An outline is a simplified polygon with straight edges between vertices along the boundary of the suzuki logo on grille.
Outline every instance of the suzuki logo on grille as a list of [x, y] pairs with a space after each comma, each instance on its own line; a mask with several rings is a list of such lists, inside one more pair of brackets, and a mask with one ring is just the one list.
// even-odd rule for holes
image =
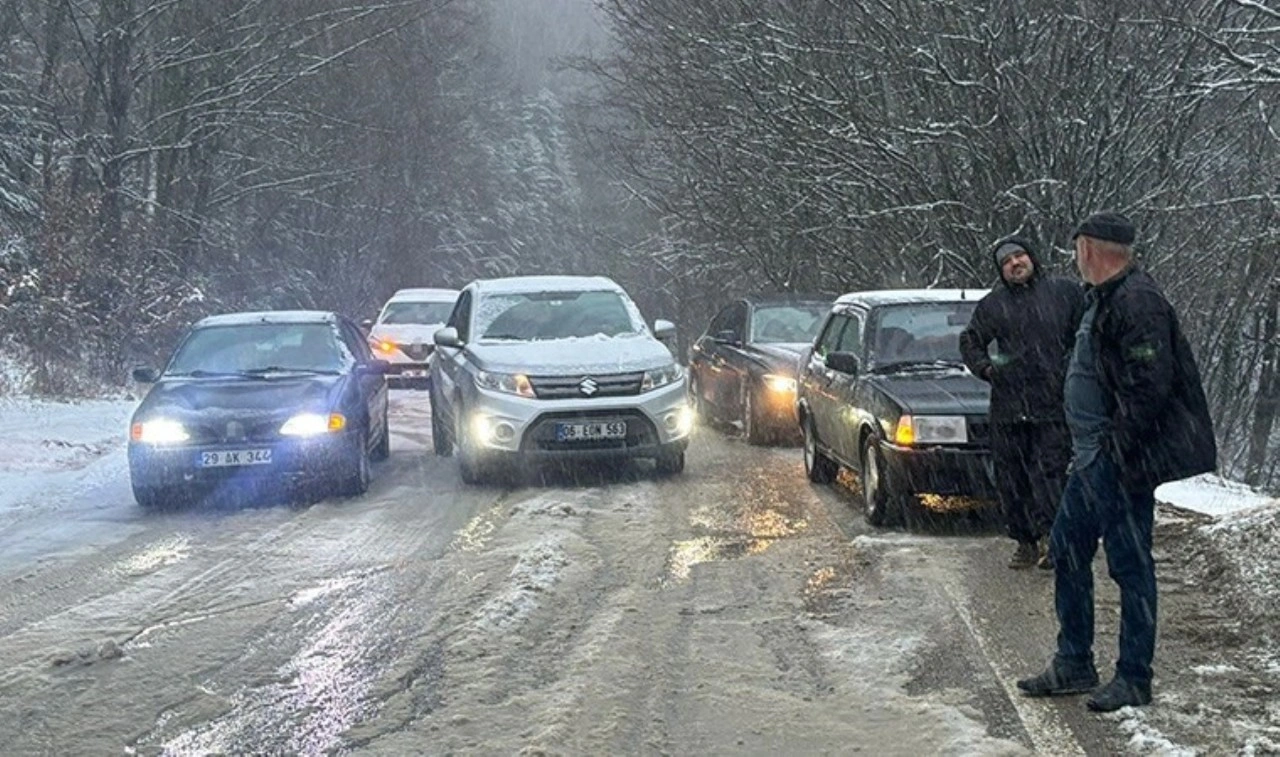
[[579, 391], [584, 395], [589, 397], [598, 392], [599, 386], [597, 382], [589, 377], [582, 380], [578, 385]]
[[238, 440], [244, 438], [245, 433], [243, 423], [233, 421], [228, 423], [226, 429], [226, 437], [230, 440]]

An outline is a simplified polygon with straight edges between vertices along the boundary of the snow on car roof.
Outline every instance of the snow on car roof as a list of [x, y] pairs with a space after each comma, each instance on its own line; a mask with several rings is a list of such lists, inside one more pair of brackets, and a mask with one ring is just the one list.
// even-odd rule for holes
[[247, 325], [262, 323], [330, 323], [336, 321], [336, 315], [328, 311], [300, 310], [283, 310], [281, 311], [264, 311], [231, 313], [209, 316], [197, 322], [196, 327]]
[[459, 294], [459, 290], [440, 288], [407, 288], [398, 290], [389, 298], [388, 302], [408, 301], [423, 302], [452, 302], [456, 300]]
[[910, 289], [865, 291], [851, 292], [843, 295], [836, 300], [836, 304], [864, 304], [872, 307], [893, 304], [939, 302], [978, 301], [986, 294], [988, 290], [976, 289]]
[[622, 291], [621, 287], [610, 278], [597, 276], [523, 276], [515, 277], [481, 280], [473, 282], [472, 286], [482, 294], [514, 294], [531, 292], [592, 291]]

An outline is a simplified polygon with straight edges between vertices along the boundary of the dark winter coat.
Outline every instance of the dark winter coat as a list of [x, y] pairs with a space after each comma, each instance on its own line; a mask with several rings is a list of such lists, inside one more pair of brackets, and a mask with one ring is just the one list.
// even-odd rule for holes
[[1112, 416], [1111, 452], [1121, 466], [1124, 485], [1132, 490], [1149, 490], [1165, 482], [1213, 471], [1216, 467], [1217, 449], [1210, 415], [1197, 364], [1173, 309], [1154, 280], [1142, 270], [1134, 268], [1095, 289], [1099, 307], [1093, 328], [1096, 358]]
[[[991, 382], [990, 418], [992, 422], [1047, 421], [1064, 422], [1063, 391], [1066, 370], [1084, 306], [1083, 288], [1077, 283], [1061, 278], [1046, 276], [1032, 246], [1024, 240], [1013, 237], [997, 242], [995, 249], [1006, 242], [1014, 242], [1026, 249], [1035, 267], [1034, 275], [1026, 285], [1011, 285], [1004, 280], [980, 301], [969, 324], [960, 336], [961, 353], [972, 374]], [[997, 347], [993, 356], [989, 349], [993, 340]]]

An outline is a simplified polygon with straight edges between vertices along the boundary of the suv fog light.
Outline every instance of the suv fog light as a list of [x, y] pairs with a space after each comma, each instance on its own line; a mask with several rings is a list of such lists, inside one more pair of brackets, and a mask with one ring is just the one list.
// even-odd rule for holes
[[684, 406], [674, 411], [668, 413], [664, 416], [663, 421], [665, 429], [670, 433], [678, 435], [683, 435], [687, 434], [692, 430], [694, 419], [694, 414], [692, 408], [688, 406]]
[[488, 443], [493, 439], [495, 430], [495, 425], [493, 421], [489, 416], [478, 414], [471, 418], [471, 431], [476, 441], [483, 444]]
[[493, 438], [500, 442], [509, 442], [515, 438], [515, 429], [511, 424], [504, 421], [494, 425], [492, 434]]

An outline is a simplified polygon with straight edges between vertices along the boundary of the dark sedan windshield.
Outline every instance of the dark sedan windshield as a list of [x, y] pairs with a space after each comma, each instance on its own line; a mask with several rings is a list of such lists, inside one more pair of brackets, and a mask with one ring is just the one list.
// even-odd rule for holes
[[761, 305], [755, 309], [752, 320], [750, 341], [754, 343], [812, 343], [830, 308], [830, 305], [818, 304]]
[[977, 302], [955, 302], [951, 303], [916, 303], [884, 306], [877, 309], [875, 326], [871, 348], [873, 366], [916, 363], [947, 363], [962, 365], [958, 336], [968, 323], [976, 307]]
[[453, 308], [453, 303], [439, 302], [424, 302], [402, 301], [388, 303], [379, 322], [385, 324], [397, 325], [402, 324], [441, 324], [447, 321]]
[[211, 326], [194, 330], [180, 347], [165, 373], [172, 376], [230, 375], [275, 372], [337, 372], [344, 369], [349, 359], [340, 344], [333, 326], [322, 323], [258, 323], [239, 325]]

